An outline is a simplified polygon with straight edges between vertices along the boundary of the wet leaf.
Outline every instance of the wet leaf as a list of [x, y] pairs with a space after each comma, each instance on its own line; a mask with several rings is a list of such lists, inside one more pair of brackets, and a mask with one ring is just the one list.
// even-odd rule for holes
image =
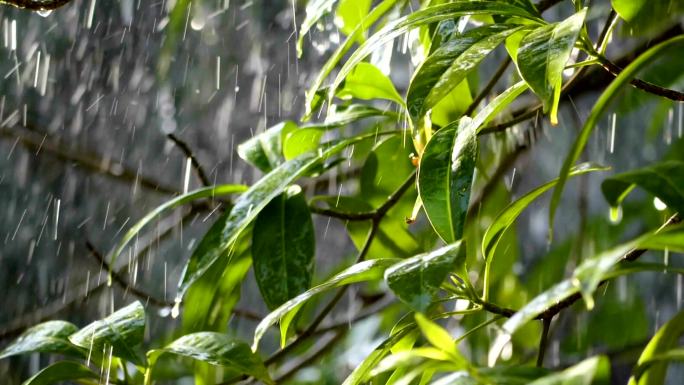
[[150, 350], [147, 354], [150, 367], [154, 365], [159, 357], [163, 354], [172, 354], [193, 359], [214, 365], [227, 367], [238, 372], [252, 376], [268, 384], [274, 384], [260, 357], [252, 352], [248, 344], [226, 334], [211, 332], [200, 332], [183, 336], [161, 349]]
[[313, 224], [306, 199], [300, 187], [295, 185], [290, 187], [283, 193], [274, 199], [260, 212], [255, 221], [252, 242], [252, 254], [255, 277], [264, 300], [270, 309], [276, 308], [288, 300], [300, 294], [310, 288], [311, 280], [313, 274], [315, 249], [315, 236]]
[[599, 119], [617, 95], [621, 88], [625, 85], [643, 68], [650, 64], [660, 55], [667, 52], [668, 48], [684, 43], [684, 36], [677, 36], [667, 40], [650, 48], [627, 66], [610, 84], [604, 91], [594, 105], [582, 129], [564, 162], [559, 176], [559, 180], [554, 190], [550, 205], [549, 218], [550, 227], [549, 234], [551, 236], [553, 232], [553, 224], [556, 211], [561, 199], [563, 190], [571, 168], [578, 159]]
[[420, 313], [416, 313], [415, 316], [416, 323], [421, 331], [424, 337], [429, 341], [431, 345], [440, 350], [447, 353], [451, 356], [463, 361], [464, 359], [457, 350], [454, 340], [446, 330]]
[[551, 112], [551, 124], [557, 124], [557, 111], [562, 80], [562, 73], [569, 58], [585, 19], [587, 10], [586, 8], [561, 22], [539, 27], [522, 38], [517, 54], [517, 63], [520, 74], [542, 101], [545, 113]]
[[136, 237], [143, 227], [166, 211], [173, 209], [187, 203], [200, 199], [217, 197], [231, 194], [240, 193], [247, 191], [247, 186], [230, 184], [219, 185], [201, 188], [184, 194], [172, 199], [157, 207], [148, 213], [127, 231], [114, 250], [111, 255], [111, 260], [110, 265], [113, 266], [117, 258], [124, 250], [130, 241]]
[[622, 19], [629, 21], [638, 15], [639, 11], [648, 3], [647, 0], [611, 0], [612, 7]]
[[303, 50], [303, 43], [305, 37], [309, 31], [325, 14], [330, 13], [335, 2], [335, 0], [311, 0], [307, 2], [305, 13], [305, 17], [300, 27], [299, 33], [299, 37], [297, 41], [297, 56], [301, 57]]
[[290, 185], [313, 168], [319, 165], [323, 161], [336, 154], [353, 144], [375, 137], [378, 134], [367, 134], [343, 140], [317, 152], [306, 153], [281, 165], [263, 177], [237, 199], [231, 211], [225, 214], [225, 226], [221, 231], [213, 246], [205, 249], [196, 249], [187, 264], [179, 285], [179, 291], [178, 298], [182, 298], [191, 284], [201, 277], [216, 261], [225, 251], [232, 247], [240, 234], [256, 217], [270, 201], [281, 193]]
[[252, 348], [255, 352], [261, 339], [267, 330], [278, 322], [281, 322], [281, 345], [284, 345], [288, 329], [291, 322], [303, 304], [315, 296], [331, 289], [359, 282], [370, 281], [381, 278], [388, 267], [399, 261], [399, 259], [376, 259], [360, 262], [350, 267], [321, 284], [316, 286], [288, 301], [272, 312], [263, 319], [256, 328]]
[[684, 162], [676, 161], [666, 161], [646, 167], [618, 174], [604, 180], [601, 187], [604, 195], [609, 204], [613, 207], [618, 207], [624, 199], [636, 185], [657, 197], [669, 207], [678, 212], [684, 213]]
[[93, 383], [98, 380], [100, 376], [99, 375], [80, 363], [68, 361], [59, 361], [45, 368], [21, 384], [24, 385], [48, 385], [67, 381], [92, 380]]
[[539, 16], [535, 9], [530, 9], [515, 3], [497, 0], [483, 1], [479, 0], [469, 1], [462, 0], [443, 4], [434, 5], [417, 11], [389, 23], [373, 35], [354, 52], [343, 66], [332, 84], [329, 92], [330, 98], [335, 95], [336, 90], [341, 83], [349, 74], [353, 68], [372, 52], [386, 43], [416, 27], [465, 15], [490, 14], [517, 16], [535, 21], [541, 21]]
[[630, 378], [629, 385], [640, 385], [663, 384], [665, 381], [668, 364], [666, 360], [657, 360], [657, 358], [669, 351], [677, 345], [680, 338], [684, 333], [684, 311], [681, 311], [659, 329], [651, 339], [643, 351], [637, 363], [637, 367], [634, 372], [634, 375]]
[[412, 119], [417, 120], [435, 106], [461, 82], [465, 79], [469, 72], [478, 66], [480, 62], [508, 36], [521, 28], [511, 25], [497, 24], [476, 28], [461, 35], [456, 35], [442, 45], [426, 59], [413, 76], [407, 94], [407, 107]]
[[[498, 214], [486, 231], [482, 241], [482, 255], [489, 260], [494, 253], [499, 241], [504, 233], [515, 221], [518, 217], [530, 204], [547, 191], [556, 185], [559, 179], [555, 179], [531, 191], [510, 204]], [[608, 169], [596, 166], [586, 163], [577, 166], [571, 171], [570, 176], [577, 176], [596, 171], [603, 171]]]
[[320, 145], [321, 138], [325, 132], [325, 128], [321, 127], [303, 127], [287, 133], [283, 141], [283, 147], [282, 152], [286, 160], [291, 160], [304, 153], [316, 150]]
[[371, 63], [364, 62], [360, 62], [349, 74], [345, 79], [343, 85], [337, 92], [337, 97], [344, 99], [348, 99], [355, 98], [365, 100], [384, 99], [396, 102], [400, 105], [404, 105], [403, 99], [399, 94], [390, 79]]
[[140, 345], [143, 341], [145, 326], [145, 314], [143, 306], [137, 301], [123, 308], [122, 308], [103, 319], [94, 322], [84, 327], [77, 332], [69, 336], [69, 340], [74, 344], [83, 348], [95, 352], [101, 351], [105, 346], [113, 348], [113, 355], [122, 358], [138, 365], [143, 365], [143, 360], [136, 347]]
[[45, 353], [55, 353], [79, 356], [83, 356], [83, 352], [69, 342], [68, 337], [79, 329], [76, 326], [68, 322], [62, 321], [48, 321], [29, 328], [24, 332], [15, 340], [0, 352], [0, 359], [16, 355], [38, 352]]
[[346, 35], [350, 35], [359, 25], [368, 14], [372, 1], [370, 0], [339, 0], [335, 14], [335, 24], [340, 30], [340, 31]]
[[460, 250], [461, 242], [457, 242], [431, 252], [409, 258], [385, 270], [385, 280], [396, 296], [413, 309], [420, 312], [425, 312], [435, 298], [442, 283], [450, 271], [455, 270], [456, 261]]
[[257, 168], [264, 172], [268, 172], [280, 165], [284, 160], [282, 146], [283, 148], [283, 139], [291, 132], [297, 129], [297, 125], [293, 122], [289, 121], [284, 121], [269, 128], [264, 132], [254, 136], [237, 147], [237, 152], [240, 157]]
[[610, 363], [606, 357], [598, 356], [586, 359], [560, 372], [551, 374], [538, 379], [528, 384], [531, 385], [591, 385], [597, 377], [611, 378], [607, 374], [610, 370]]
[[465, 117], [459, 121], [439, 130], [429, 141], [420, 160], [418, 175], [418, 190], [427, 216], [434, 229], [445, 242], [452, 243], [460, 239], [463, 232], [470, 196], [475, 166], [478, 154], [478, 145], [475, 127], [471, 126], [469, 118]]

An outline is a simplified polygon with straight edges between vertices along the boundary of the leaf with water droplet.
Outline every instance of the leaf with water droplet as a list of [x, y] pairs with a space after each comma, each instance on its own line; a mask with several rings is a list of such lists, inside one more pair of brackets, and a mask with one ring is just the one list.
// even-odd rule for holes
[[49, 353], [57, 353], [81, 357], [85, 356], [83, 351], [69, 341], [68, 337], [79, 329], [76, 326], [68, 322], [62, 321], [48, 321], [32, 327], [23, 332], [19, 337], [3, 349], [0, 353], [0, 359], [21, 354], [27, 354], [36, 352]]
[[111, 346], [113, 349], [113, 355], [127, 360], [137, 365], [144, 365], [144, 360], [137, 348], [143, 341], [145, 326], [145, 312], [141, 303], [137, 301], [125, 307], [100, 320], [94, 322], [84, 327], [77, 332], [69, 336], [69, 340], [74, 344], [83, 348], [88, 349], [95, 353], [102, 350], [106, 346]]
[[148, 373], [162, 354], [171, 354], [186, 357], [214, 365], [227, 367], [240, 373], [249, 375], [268, 384], [274, 384], [260, 357], [252, 352], [248, 344], [240, 340], [225, 334], [213, 332], [200, 332], [182, 336], [163, 348], [151, 350], [147, 353], [150, 368]]

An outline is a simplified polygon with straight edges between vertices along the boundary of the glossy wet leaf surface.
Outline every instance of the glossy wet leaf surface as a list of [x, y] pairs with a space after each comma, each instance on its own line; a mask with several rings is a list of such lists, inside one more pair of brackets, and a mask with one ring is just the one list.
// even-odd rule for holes
[[385, 280], [396, 296], [413, 309], [423, 313], [435, 299], [441, 285], [450, 271], [454, 268], [461, 246], [460, 241], [456, 243], [443, 247], [434, 251], [409, 258], [389, 268], [385, 273]]
[[684, 333], [684, 312], [679, 312], [662, 326], [658, 330], [648, 343], [639, 357], [635, 371], [638, 376], [633, 376], [630, 378], [629, 385], [642, 385], [661, 384], [665, 382], [668, 366], [668, 361], [654, 362], [649, 362], [662, 355], [674, 348], [678, 345], [678, 341]]
[[69, 342], [68, 337], [79, 329], [76, 326], [68, 322], [62, 321], [48, 321], [29, 328], [10, 344], [0, 351], [0, 359], [16, 355], [38, 352], [47, 353], [55, 353], [82, 356], [83, 352]]
[[344, 99], [354, 98], [363, 100], [384, 99], [393, 101], [401, 105], [405, 103], [395, 88], [391, 80], [374, 65], [366, 62], [361, 62], [355, 67], [345, 79], [343, 86], [337, 92], [338, 97]]
[[68, 381], [90, 380], [92, 382], [99, 380], [100, 375], [94, 372], [90, 369], [82, 364], [77, 362], [67, 361], [59, 361], [45, 368], [24, 382], [22, 385], [47, 385], [61, 383]]
[[256, 218], [252, 240], [252, 254], [255, 276], [264, 300], [270, 309], [276, 308], [288, 300], [309, 289], [314, 269], [315, 237], [313, 224], [306, 199], [299, 186], [292, 186], [283, 193], [272, 200]]
[[137, 301], [116, 311], [107, 317], [89, 324], [70, 336], [69, 339], [72, 343], [85, 349], [89, 349], [95, 352], [101, 351], [106, 346], [111, 346], [113, 349], [113, 355], [122, 358], [139, 365], [143, 365], [143, 360], [137, 348], [143, 341], [145, 326], [145, 312], [141, 303]]
[[271, 379], [261, 359], [256, 354], [252, 352], [248, 344], [226, 334], [211, 332], [200, 332], [183, 336], [161, 349], [151, 350], [148, 354], [148, 360], [153, 365], [162, 354], [172, 354], [189, 358], [215, 365], [227, 367], [238, 372], [252, 376], [268, 384], [274, 383]]

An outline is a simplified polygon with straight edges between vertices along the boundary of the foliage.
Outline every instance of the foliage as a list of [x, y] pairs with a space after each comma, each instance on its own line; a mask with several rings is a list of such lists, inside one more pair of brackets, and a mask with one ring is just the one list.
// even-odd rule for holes
[[[145, 342], [146, 308], [138, 301], [82, 328], [63, 321], [50, 321], [28, 329], [0, 353], [0, 358], [36, 352], [68, 356], [28, 379], [26, 384], [45, 384], [67, 380], [88, 384], [98, 383], [100, 367], [114, 384], [151, 384], [162, 379], [162, 368], [178, 364], [200, 384], [233, 383], [250, 377], [267, 384], [287, 382], [303, 368], [314, 364], [347, 335], [361, 329], [362, 319], [375, 316], [382, 324], [383, 340], [352, 370], [343, 384], [596, 384], [610, 381], [608, 358], [579, 351], [566, 369], [543, 369], [550, 327], [560, 312], [584, 310], [570, 307], [581, 298], [590, 312], [622, 307], [597, 305], [597, 288], [618, 277], [656, 269], [681, 274], [681, 269], [659, 264], [633, 262], [649, 250], [684, 253], [684, 228], [676, 224], [684, 204], [684, 165], [682, 155], [606, 178], [604, 167], [577, 163], [592, 132], [628, 83], [649, 92], [651, 98], [684, 99], [679, 92], [636, 78], [644, 68], [684, 44], [684, 36], [671, 37], [645, 50], [622, 70], [604, 54], [617, 24], [651, 23], [647, 1], [614, 1], [601, 35], [592, 38], [589, 15], [606, 11], [574, 0], [571, 14], [556, 22], [545, 21], [542, 8], [527, 0], [381, 1], [309, 0], [298, 33], [298, 52], [302, 56], [309, 33], [331, 13], [346, 39], [328, 59], [306, 93], [306, 112], [302, 122], [283, 121], [238, 146], [239, 156], [265, 174], [254, 185], [211, 185], [175, 198], [146, 215], [126, 233], [108, 257], [111, 266], [148, 223], [174, 207], [238, 193], [239, 197], [220, 208], [223, 212], [188, 258], [172, 314], [177, 317], [183, 305], [183, 334]], [[515, 199], [500, 188], [500, 167], [505, 168], [512, 137], [499, 133], [541, 113], [555, 126], [566, 90], [581, 83], [589, 69], [604, 67], [616, 76], [602, 91], [565, 159], [558, 177]], [[655, 197], [664, 208], [661, 225], [628, 238], [623, 225], [594, 256], [569, 258], [558, 241], [552, 243], [553, 223], [567, 182], [590, 175], [600, 175], [606, 202], [617, 212], [635, 187]], [[555, 278], [526, 281], [512, 269], [521, 242], [513, 229], [522, 212], [551, 189], [549, 237], [550, 250], [537, 267]], [[682, 312], [656, 332], [633, 369], [632, 384], [663, 384], [669, 362], [684, 359], [683, 348], [675, 347], [682, 330]], [[327, 278], [315, 270], [317, 215], [342, 221], [356, 250], [353, 262], [340, 262], [338, 272]], [[251, 345], [225, 326], [240, 295], [239, 288], [251, 266], [265, 304], [272, 310], [256, 327]], [[405, 93], [397, 80], [366, 59], [400, 36], [407, 40], [414, 68]], [[359, 188], [345, 196], [328, 196], [301, 182], [305, 177], [321, 181], [330, 170], [346, 172]], [[364, 300], [358, 315], [348, 322], [325, 322], [352, 284], [362, 283], [363, 298], [377, 296], [379, 301]], [[504, 54], [503, 65], [489, 82], [477, 81], [482, 64]], [[488, 99], [511, 62], [515, 67], [503, 91]], [[280, 326], [280, 348], [264, 360], [274, 343], [270, 329]], [[461, 335], [456, 338], [440, 321], [458, 322]], [[514, 111], [513, 106], [534, 98], [529, 108]], [[304, 122], [325, 111], [322, 122]], [[653, 210], [650, 199], [647, 205], [629, 210]], [[294, 356], [294, 364], [283, 365], [283, 359]], [[179, 10], [170, 25], [179, 25]], [[543, 8], [559, 2], [544, 1]], [[538, 368], [531, 367], [536, 354]]]

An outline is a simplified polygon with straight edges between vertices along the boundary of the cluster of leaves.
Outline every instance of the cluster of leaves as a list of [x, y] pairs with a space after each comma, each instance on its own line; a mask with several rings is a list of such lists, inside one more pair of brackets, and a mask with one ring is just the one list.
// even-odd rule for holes
[[[564, 259], [546, 256], [559, 275], [545, 269], [549, 277], [540, 291], [526, 288], [510, 270], [515, 238], [513, 226], [523, 211], [551, 188], [550, 221], [551, 225], [568, 179], [606, 169], [577, 162], [598, 122], [627, 83], [642, 84], [668, 95], [678, 93], [634, 78], [642, 69], [684, 43], [684, 36], [672, 37], [646, 50], [620, 72], [601, 93], [565, 159], [559, 177], [512, 201], [498, 180], [488, 178], [488, 165], [497, 163], [508, 139], [504, 134], [486, 142], [480, 139], [511, 125], [491, 123], [509, 114], [510, 106], [531, 91], [541, 102], [529, 116], [542, 112], [556, 125], [562, 93], [590, 66], [611, 66], [604, 53], [619, 17], [630, 26], [654, 12], [646, 1], [613, 1], [613, 11], [599, 40], [592, 40], [586, 23], [589, 10], [576, 0], [573, 14], [558, 22], [547, 22], [530, 0], [486, 0], [424, 1], [412, 11], [408, 1], [310, 0], [299, 33], [299, 53], [311, 29], [334, 9], [336, 25], [346, 38], [330, 56], [306, 94], [306, 113], [302, 122], [283, 122], [251, 138], [237, 148], [240, 156], [265, 174], [253, 186], [225, 185], [207, 187], [173, 199], [144, 217], [128, 231], [110, 256], [111, 266], [144, 226], [172, 208], [197, 200], [232, 194], [240, 194], [209, 229], [188, 260], [179, 287], [174, 316], [182, 310], [183, 328], [181, 337], [143, 356], [144, 308], [137, 302], [81, 329], [57, 320], [32, 327], [0, 354], [0, 358], [30, 352], [60, 353], [82, 361], [59, 361], [28, 380], [26, 384], [48, 384], [62, 379], [94, 384], [101, 375], [88, 368], [98, 364], [111, 382], [150, 384], [164, 375], [156, 369], [163, 354], [198, 360], [192, 369], [197, 380], [212, 384], [218, 375], [228, 384], [248, 376], [268, 384], [285, 381], [292, 371], [273, 379], [271, 366], [318, 336], [329, 331], [341, 336], [347, 328], [321, 325], [352, 283], [367, 283], [366, 290], [382, 298], [388, 290], [398, 299], [381, 313], [392, 324], [388, 335], [349, 375], [343, 384], [589, 384], [607, 380], [609, 367], [606, 357], [595, 356], [557, 372], [529, 366], [530, 333], [540, 333], [535, 320], [543, 321], [538, 363], [542, 364], [548, 327], [554, 316], [582, 297], [589, 310], [595, 307], [594, 293], [600, 285], [615, 277], [649, 270], [683, 272], [665, 265], [633, 262], [647, 249], [684, 252], [684, 229], [676, 224], [684, 207], [684, 162], [682, 156], [606, 178], [601, 186], [608, 203], [617, 209], [636, 185], [665, 203], [670, 219], [664, 226], [579, 261], [573, 271], [563, 280]], [[323, 281], [315, 272], [315, 231], [312, 213], [342, 220], [357, 251], [355, 261]], [[642, 353], [631, 380], [635, 384], [663, 384], [669, 360], [683, 360], [684, 353], [674, 345], [684, 330], [684, 313], [678, 314], [658, 331]], [[265, 304], [273, 311], [257, 325], [251, 347], [224, 330], [239, 296], [239, 287], [251, 266]], [[475, 94], [479, 66], [501, 46], [517, 69], [510, 86], [478, 109], [492, 87]], [[385, 46], [403, 35], [416, 65], [404, 98], [378, 63], [387, 62]], [[356, 194], [341, 196], [313, 195], [295, 183], [304, 178], [317, 178], [336, 168], [359, 180]], [[469, 354], [459, 348], [495, 324], [498, 332], [483, 361], [473, 341]], [[281, 349], [263, 362], [260, 356], [260, 342], [275, 325], [279, 325]], [[471, 196], [489, 182], [503, 199], [482, 201], [474, 209]], [[467, 331], [455, 340], [436, 320], [456, 318]], [[323, 293], [336, 293], [318, 313], [313, 313]], [[508, 350], [517, 365], [499, 365], [501, 353]], [[503, 294], [501, 287], [512, 287], [517, 298]], [[324, 113], [325, 119], [317, 124], [306, 121]], [[681, 10], [673, 4], [667, 12]]]

